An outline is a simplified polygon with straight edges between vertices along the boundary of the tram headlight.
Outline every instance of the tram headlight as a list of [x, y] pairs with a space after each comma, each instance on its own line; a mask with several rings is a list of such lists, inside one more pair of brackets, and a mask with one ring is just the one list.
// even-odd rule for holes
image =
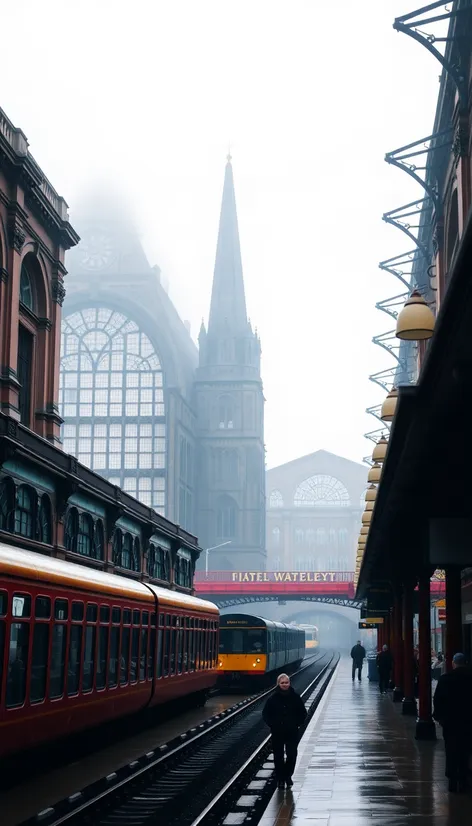
[[222, 661], [219, 661], [219, 667], [222, 667], [223, 665]]
[[261, 662], [260, 658], [256, 658], [256, 663], [260, 663]]

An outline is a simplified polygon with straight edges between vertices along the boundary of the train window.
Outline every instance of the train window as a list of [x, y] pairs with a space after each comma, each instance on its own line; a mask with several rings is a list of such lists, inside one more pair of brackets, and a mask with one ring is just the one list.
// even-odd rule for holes
[[106, 685], [106, 672], [108, 656], [108, 627], [103, 626], [98, 629], [98, 651], [97, 662], [96, 685], [97, 690], [104, 689]]
[[5, 622], [0, 620], [0, 700], [1, 698], [1, 693], [3, 673], [4, 654], [5, 634]]
[[26, 694], [26, 682], [30, 626], [29, 623], [12, 623], [10, 630], [10, 641], [6, 693], [6, 706], [9, 708], [22, 705], [24, 703]]
[[129, 676], [129, 666], [130, 644], [130, 628], [124, 627], [122, 630], [121, 651], [120, 664], [120, 684], [124, 684], [128, 682]]
[[140, 623], [140, 611], [136, 610], [133, 610], [132, 614], [133, 618], [133, 624], [135, 625], [139, 625]]
[[184, 631], [180, 629], [177, 632], [177, 638], [176, 643], [177, 641], [176, 655], [177, 671], [180, 675], [182, 673], [183, 665], [183, 639]]
[[[83, 656], [83, 664], [82, 687], [83, 692], [88, 692], [92, 690], [93, 686], [94, 670], [95, 652], [96, 638], [95, 634], [96, 630], [94, 626], [88, 625], [85, 629], [85, 638]], [[87, 606], [87, 614], [89, 607], [96, 608], [98, 606]]]
[[34, 627], [30, 685], [30, 702], [33, 703], [44, 701], [46, 694], [46, 688], [47, 668], [49, 648], [49, 625], [45, 623], [37, 623]]
[[40, 619], [49, 619], [51, 615], [51, 601], [49, 597], [43, 596], [37, 596], [35, 600], [35, 618]]
[[[82, 636], [83, 630], [81, 625], [72, 625], [70, 632], [68, 667], [67, 686], [67, 692], [69, 696], [78, 694], [80, 682], [80, 673], [82, 646]], [[74, 604], [82, 607], [82, 617], [83, 615], [83, 603], [73, 603], [72, 608], [72, 616], [74, 611]]]
[[5, 616], [7, 612], [8, 602], [8, 595], [6, 591], [0, 591], [0, 616]]
[[112, 623], [120, 624], [121, 622], [121, 609], [118, 607], [113, 607], [112, 610]]
[[140, 628], [132, 628], [131, 651], [131, 657], [130, 680], [132, 682], [136, 682], [138, 673], [139, 646], [139, 642]]
[[144, 626], [148, 626], [149, 624], [149, 612], [147, 611], [143, 611], [142, 616], [142, 623]]
[[131, 611], [128, 609], [123, 609], [123, 623], [126, 624], [131, 624]]
[[86, 618], [87, 622], [97, 622], [98, 608], [96, 604], [88, 603], [87, 605]]
[[107, 606], [101, 605], [100, 608], [100, 615], [99, 613], [101, 623], [109, 623], [110, 619], [110, 608]]
[[[155, 657], [156, 635], [156, 629], [151, 627], [149, 647], [148, 662], [148, 671], [147, 675], [148, 679], [154, 679]], [[0, 650], [0, 656], [1, 654], [1, 648]]]
[[83, 621], [84, 617], [84, 603], [75, 601], [73, 601], [72, 603], [71, 616], [72, 621]]
[[55, 619], [60, 620], [68, 620], [68, 601], [63, 599], [55, 599]]
[[119, 651], [120, 627], [111, 627], [110, 648], [109, 669], [108, 680], [108, 686], [113, 687], [117, 685]]
[[139, 663], [139, 680], [146, 680], [147, 662], [147, 653], [148, 635], [148, 631], [146, 627], [141, 630], [141, 651]]
[[29, 618], [31, 614], [31, 596], [24, 594], [14, 594], [12, 600], [12, 616], [15, 617]]
[[171, 632], [168, 626], [168, 621], [170, 624], [170, 618], [168, 614], [166, 617], [166, 626], [164, 634], [164, 642], [163, 665], [163, 677], [168, 676], [169, 672], [169, 665], [170, 643], [170, 638]]
[[[170, 674], [174, 676], [177, 672], [177, 663], [176, 640], [176, 629], [174, 624], [174, 626], [171, 631], [170, 656]], [[175, 624], [175, 616], [172, 618]]]
[[[189, 670], [194, 672], [195, 668], [195, 655], [194, 640], [194, 636], [195, 632], [191, 628], [188, 633], [189, 639], [189, 645], [188, 643], [189, 651]], [[193, 622], [193, 620], [190, 621]]]
[[163, 673], [163, 631], [160, 627], [157, 633], [157, 678], [161, 678]]
[[63, 693], [65, 658], [67, 638], [67, 626], [55, 622], [53, 631], [50, 672], [49, 695], [50, 699], [61, 697]]
[[156, 613], [153, 612], [151, 615], [151, 625], [152, 627], [156, 627], [156, 623], [157, 619]]

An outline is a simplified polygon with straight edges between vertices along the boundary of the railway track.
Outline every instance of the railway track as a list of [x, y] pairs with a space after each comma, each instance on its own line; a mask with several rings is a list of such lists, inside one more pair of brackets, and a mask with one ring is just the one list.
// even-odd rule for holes
[[[262, 706], [273, 688], [240, 703], [179, 737], [173, 742], [148, 753], [137, 760], [24, 822], [20, 826], [86, 826], [149, 826], [160, 818], [164, 818], [167, 826], [189, 826], [204, 817], [212, 821], [225, 806], [230, 805], [237, 788], [244, 782], [258, 756], [264, 761], [269, 739], [261, 714]], [[337, 665], [337, 655], [329, 652], [318, 655], [292, 676], [293, 686], [310, 700], [317, 684]]]

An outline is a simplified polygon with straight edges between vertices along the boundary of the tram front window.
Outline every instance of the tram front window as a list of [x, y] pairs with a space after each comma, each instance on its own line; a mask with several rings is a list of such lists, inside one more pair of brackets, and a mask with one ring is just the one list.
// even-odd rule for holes
[[220, 637], [219, 650], [220, 654], [232, 654], [261, 653], [265, 653], [265, 629], [223, 629], [220, 630]]

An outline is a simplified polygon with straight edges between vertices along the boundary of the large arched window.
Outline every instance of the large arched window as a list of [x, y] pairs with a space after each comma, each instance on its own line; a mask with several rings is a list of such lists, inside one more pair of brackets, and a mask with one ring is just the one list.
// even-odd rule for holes
[[64, 450], [147, 505], [165, 514], [165, 498], [166, 439], [163, 371], [158, 355], [146, 334], [139, 330], [138, 325], [121, 313], [103, 307], [86, 309], [68, 316], [63, 320], [60, 392], [60, 409], [65, 422], [63, 428]]
[[269, 507], [274, 508], [283, 507], [283, 498], [281, 492], [278, 490], [274, 490], [270, 492], [269, 501]]
[[51, 544], [52, 540], [52, 526], [51, 507], [51, 503], [48, 495], [45, 494], [41, 496], [38, 512], [37, 537], [40, 542], [48, 544]]
[[15, 487], [11, 478], [7, 477], [0, 482], [0, 529], [13, 533], [14, 525], [15, 497]]
[[345, 486], [337, 479], [328, 475], [315, 475], [305, 480], [297, 487], [294, 497], [294, 505], [298, 507], [318, 507], [322, 508], [343, 507], [348, 507], [350, 504], [349, 494]]
[[77, 552], [84, 556], [91, 557], [93, 554], [93, 520], [89, 513], [80, 513], [78, 521]]
[[22, 264], [20, 276], [20, 303], [29, 310], [34, 311], [35, 307], [34, 292], [33, 281], [28, 266], [28, 255]]
[[216, 516], [217, 539], [231, 539], [236, 536], [237, 526], [237, 506], [233, 499], [225, 494], [218, 499]]

